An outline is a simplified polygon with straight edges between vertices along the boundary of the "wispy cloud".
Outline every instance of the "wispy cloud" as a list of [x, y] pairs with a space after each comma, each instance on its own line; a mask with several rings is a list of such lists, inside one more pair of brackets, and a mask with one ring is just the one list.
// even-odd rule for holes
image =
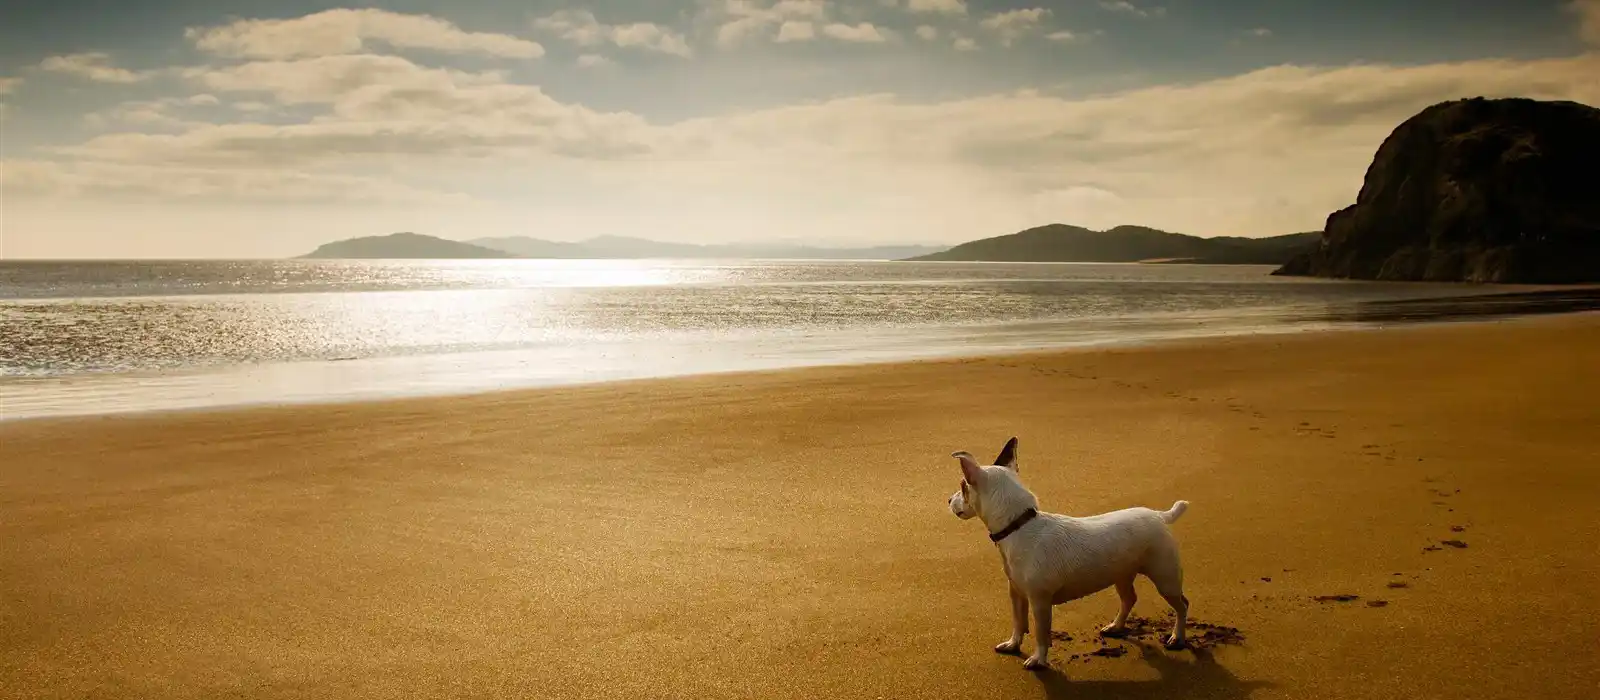
[[860, 43], [881, 43], [887, 40], [885, 34], [877, 27], [871, 23], [861, 22], [855, 25], [836, 23], [829, 24], [823, 27], [822, 31], [824, 35], [840, 41]]
[[809, 41], [815, 39], [817, 35], [815, 26], [811, 21], [795, 20], [784, 21], [775, 39], [778, 43], [800, 42]]
[[995, 14], [981, 21], [980, 26], [997, 34], [1003, 44], [1008, 46], [1020, 37], [1039, 29], [1044, 19], [1051, 15], [1051, 10], [1043, 8], [1028, 8], [1008, 11]]
[[968, 11], [966, 0], [908, 0], [907, 9], [914, 13], [957, 15], [965, 15]]
[[624, 48], [636, 48], [685, 57], [693, 56], [693, 51], [683, 35], [654, 23], [642, 22], [619, 25], [610, 25], [599, 22], [594, 14], [586, 10], [563, 10], [535, 21], [536, 26], [554, 33], [563, 39], [584, 47], [592, 47], [608, 43]]
[[1125, 0], [1112, 0], [1110, 1], [1103, 1], [1099, 3], [1102, 8], [1108, 11], [1123, 14], [1142, 19], [1160, 18], [1166, 16], [1167, 12], [1166, 7], [1141, 7]]
[[464, 31], [452, 23], [432, 16], [396, 13], [377, 9], [334, 9], [292, 19], [242, 20], [221, 26], [189, 28], [185, 34], [200, 50], [225, 56], [274, 59], [359, 53], [375, 43], [401, 49], [422, 49], [450, 53], [476, 53], [513, 58], [537, 58], [544, 54], [544, 48], [533, 41], [502, 33]]
[[715, 40], [718, 46], [725, 49], [734, 48], [745, 42], [758, 38], [775, 39], [775, 30], [785, 22], [793, 20], [811, 22], [820, 22], [828, 17], [828, 5], [826, 0], [783, 0], [769, 5], [758, 4], [758, 0], [727, 0], [712, 5], [711, 15], [716, 23]]
[[209, 122], [184, 117], [180, 113], [187, 109], [216, 107], [222, 103], [215, 95], [202, 93], [185, 97], [165, 97], [157, 99], [123, 102], [107, 110], [91, 113], [85, 117], [85, 121], [92, 126], [100, 128], [128, 127], [185, 130], [209, 124]]
[[77, 53], [46, 58], [39, 66], [41, 70], [69, 75], [96, 82], [127, 84], [141, 82], [152, 77], [153, 73], [145, 71], [134, 71], [114, 66], [109, 55], [102, 53]]
[[938, 39], [940, 33], [938, 28], [928, 25], [921, 25], [916, 28], [915, 32], [918, 37], [926, 41], [932, 41]]

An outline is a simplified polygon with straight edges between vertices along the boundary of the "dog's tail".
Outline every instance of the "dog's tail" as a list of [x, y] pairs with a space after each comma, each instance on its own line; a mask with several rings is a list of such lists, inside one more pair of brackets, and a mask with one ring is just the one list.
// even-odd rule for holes
[[1177, 500], [1169, 510], [1160, 513], [1163, 520], [1169, 524], [1175, 523], [1186, 511], [1189, 505], [1188, 501], [1182, 500]]

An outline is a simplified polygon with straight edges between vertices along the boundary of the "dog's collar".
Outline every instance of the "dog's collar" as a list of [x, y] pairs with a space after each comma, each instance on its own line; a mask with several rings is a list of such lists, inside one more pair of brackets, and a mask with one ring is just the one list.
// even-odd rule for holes
[[990, 533], [989, 537], [993, 542], [997, 543], [1014, 533], [1037, 516], [1037, 509], [1030, 508], [1004, 528], [998, 532]]

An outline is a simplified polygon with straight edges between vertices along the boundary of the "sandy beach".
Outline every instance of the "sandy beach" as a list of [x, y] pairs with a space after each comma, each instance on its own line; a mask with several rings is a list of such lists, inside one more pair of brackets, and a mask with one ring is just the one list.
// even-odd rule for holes
[[[20, 698], [1122, 698], [1591, 698], [1600, 693], [1600, 334], [1600, 315], [1586, 314], [1528, 320], [1207, 341], [1036, 355], [657, 380], [455, 398], [21, 422], [0, 425], [0, 696]], [[953, 449], [992, 455], [1011, 434], [1021, 437], [1021, 473], [1047, 510], [1077, 515], [1189, 499], [1193, 507], [1178, 525], [1195, 621], [1239, 630], [1193, 651], [1165, 652], [1149, 641], [1100, 642], [1093, 632], [1116, 612], [1112, 591], [1056, 608], [1055, 671], [1035, 675], [990, 648], [1009, 633], [1004, 574], [981, 525], [951, 517], [944, 502], [959, 480]], [[1167, 608], [1142, 579], [1137, 615], [1161, 619]]]

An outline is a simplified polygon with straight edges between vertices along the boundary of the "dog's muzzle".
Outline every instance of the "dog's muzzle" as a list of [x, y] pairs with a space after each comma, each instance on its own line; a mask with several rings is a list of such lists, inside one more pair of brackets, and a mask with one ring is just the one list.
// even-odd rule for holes
[[948, 502], [950, 511], [959, 518], [964, 520], [973, 517], [966, 509], [963, 496], [959, 491], [951, 496]]

